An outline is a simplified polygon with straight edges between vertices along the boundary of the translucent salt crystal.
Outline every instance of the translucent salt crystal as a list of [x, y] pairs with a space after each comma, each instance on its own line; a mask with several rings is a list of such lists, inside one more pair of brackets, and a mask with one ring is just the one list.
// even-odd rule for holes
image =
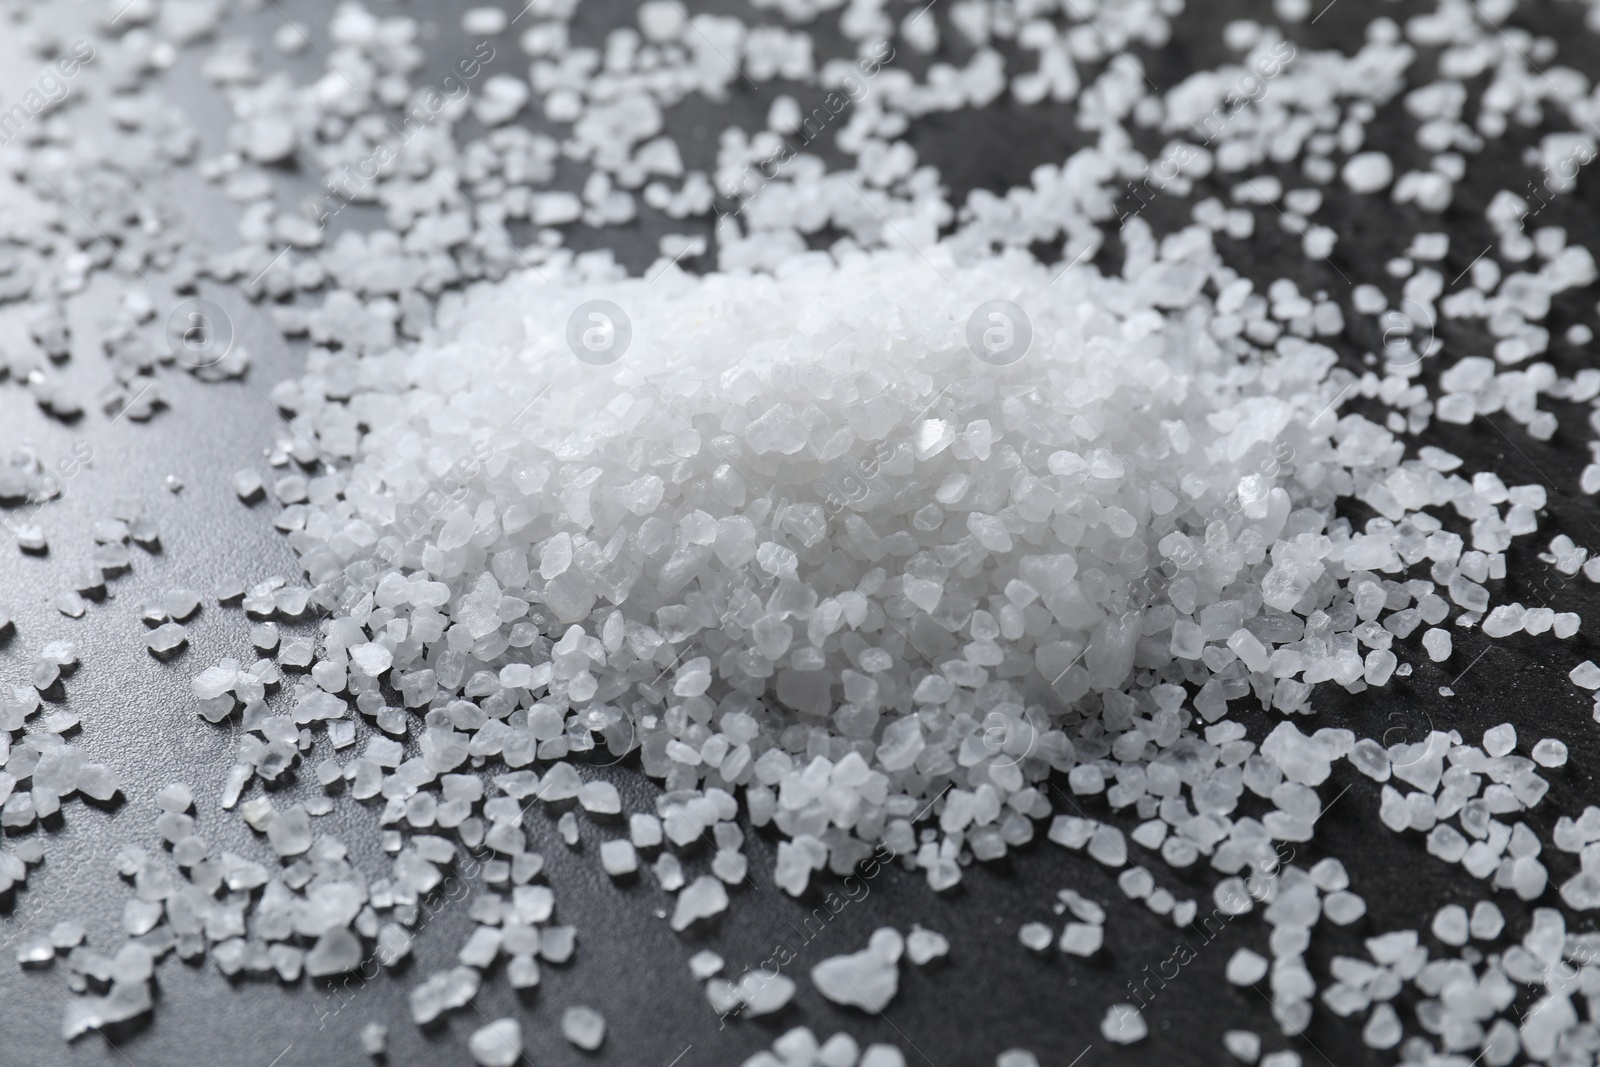
[[499, 954], [502, 935], [495, 927], [479, 925], [471, 934], [458, 953], [458, 961], [465, 965], [484, 969], [491, 965]]
[[75, 947], [83, 941], [85, 934], [84, 928], [78, 923], [71, 921], [63, 921], [53, 926], [48, 936], [50, 941], [55, 948], [63, 950]]
[[463, 33], [471, 37], [490, 37], [505, 32], [508, 24], [508, 18], [505, 12], [497, 7], [472, 7], [462, 12], [461, 23]]
[[1259, 1035], [1252, 1031], [1240, 1030], [1228, 1030], [1223, 1035], [1223, 1045], [1230, 1054], [1243, 1063], [1254, 1064], [1259, 1059], [1261, 1042]]
[[1425, 632], [1422, 639], [1424, 648], [1433, 662], [1441, 662], [1449, 658], [1451, 654], [1453, 641], [1451, 635], [1448, 631], [1437, 628], [1432, 628]]
[[744, 1014], [752, 1016], [766, 1015], [780, 1010], [791, 1002], [797, 990], [794, 980], [782, 974], [770, 975], [758, 970], [749, 972], [741, 979], [736, 988], [738, 1000], [743, 1007]]
[[360, 1039], [364, 1053], [370, 1057], [379, 1057], [384, 1056], [387, 1050], [388, 1038], [388, 1029], [385, 1024], [374, 1022], [365, 1025], [361, 1032]]
[[1460, 905], [1452, 904], [1442, 908], [1435, 914], [1431, 928], [1435, 937], [1443, 943], [1454, 946], [1465, 945], [1469, 936], [1469, 918], [1466, 909]]
[[1570, 907], [1576, 910], [1589, 910], [1600, 908], [1600, 874], [1585, 871], [1581, 871], [1562, 884], [1559, 891], [1563, 901]]
[[1402, 1025], [1393, 1007], [1388, 1002], [1377, 1004], [1362, 1030], [1362, 1040], [1369, 1048], [1380, 1049], [1389, 1049], [1398, 1044], [1403, 1033]]
[[576, 816], [570, 811], [563, 814], [558, 821], [558, 833], [566, 844], [575, 847], [579, 839], [579, 830]]
[[1555, 637], [1559, 639], [1567, 639], [1578, 633], [1581, 623], [1581, 618], [1577, 613], [1555, 613], [1552, 622], [1552, 629]]
[[168, 622], [150, 631], [146, 636], [146, 643], [151, 652], [160, 655], [169, 653], [183, 646], [187, 641], [187, 629], [176, 622]]
[[[853, 1005], [870, 1012], [881, 1012], [898, 992], [898, 962], [904, 948], [903, 938], [894, 929], [885, 927], [874, 932], [867, 948], [855, 953], [827, 958], [809, 971], [813, 984], [826, 999], [842, 1005]], [[1050, 931], [1046, 926], [1044, 947], [1049, 947]]]
[[165, 593], [162, 598], [162, 604], [171, 618], [178, 621], [186, 620], [197, 612], [201, 605], [201, 596], [191, 589], [174, 589]]
[[211, 699], [231, 691], [238, 681], [239, 675], [237, 665], [222, 664], [208, 668], [191, 681], [191, 693], [199, 700]]
[[523, 1041], [520, 1021], [513, 1018], [502, 1018], [489, 1023], [473, 1032], [468, 1042], [468, 1049], [475, 1062], [482, 1067], [512, 1067], [522, 1055]]
[[1368, 151], [1355, 154], [1346, 161], [1341, 173], [1342, 179], [1353, 192], [1360, 194], [1371, 194], [1388, 186], [1393, 178], [1393, 165], [1389, 157], [1382, 152]]
[[481, 984], [481, 979], [477, 971], [467, 966], [458, 966], [446, 971], [436, 972], [411, 991], [409, 999], [413, 1021], [420, 1025], [426, 1025], [444, 1012], [462, 1007], [475, 997]]
[[393, 662], [393, 655], [390, 649], [383, 645], [375, 642], [369, 642], [356, 645], [348, 650], [351, 663], [360, 674], [369, 677], [377, 677], [390, 668]]
[[698, 980], [704, 980], [720, 972], [724, 964], [723, 957], [708, 949], [696, 953], [689, 961], [689, 965], [692, 976]]
[[1280, 722], [1268, 736], [1261, 746], [1262, 755], [1274, 762], [1290, 780], [1311, 786], [1320, 785], [1331, 771], [1331, 761], [1323, 748], [1302, 734], [1291, 722]]
[[1347, 925], [1359, 919], [1367, 910], [1365, 902], [1361, 897], [1346, 890], [1330, 893], [1323, 903], [1323, 911], [1328, 920], [1338, 925]]
[[1099, 951], [1103, 943], [1104, 935], [1104, 927], [1098, 924], [1073, 922], [1065, 925], [1058, 944], [1060, 950], [1074, 956], [1088, 957]]
[[35, 523], [25, 523], [18, 526], [15, 530], [14, 535], [20, 548], [25, 551], [38, 553], [43, 552], [48, 548], [48, 541], [42, 526]]
[[1568, 759], [1568, 750], [1566, 745], [1561, 741], [1551, 738], [1544, 738], [1534, 745], [1531, 754], [1535, 762], [1541, 766], [1553, 768], [1564, 766]]
[[250, 501], [264, 492], [264, 484], [259, 474], [254, 469], [242, 469], [234, 474], [231, 479], [231, 488], [241, 500]]
[[857, 1067], [906, 1067], [907, 1062], [904, 1054], [896, 1046], [880, 1043], [869, 1044], [863, 1051]]
[[1230, 958], [1225, 969], [1225, 976], [1228, 982], [1237, 986], [1253, 985], [1267, 975], [1268, 961], [1257, 953], [1245, 948], [1240, 948]]
[[360, 965], [362, 956], [361, 943], [350, 931], [341, 927], [336, 927], [323, 933], [306, 955], [305, 966], [306, 973], [312, 977], [323, 977], [350, 972]]
[[1469, 932], [1472, 938], [1480, 940], [1493, 940], [1498, 938], [1505, 925], [1504, 917], [1497, 905], [1487, 899], [1476, 903], [1470, 917]]
[[513, 957], [507, 967], [507, 977], [513, 988], [520, 989], [532, 988], [538, 985], [541, 977], [538, 962], [528, 955], [518, 955]]
[[846, 1033], [838, 1032], [830, 1037], [818, 1048], [815, 1059], [817, 1067], [855, 1067], [861, 1055], [859, 1046], [855, 1039]]
[[681, 865], [676, 856], [669, 852], [663, 852], [657, 859], [651, 868], [662, 889], [668, 892], [675, 892], [685, 885], [685, 877], [682, 871]]
[[163, 787], [157, 794], [157, 804], [164, 811], [179, 813], [188, 811], [193, 805], [193, 793], [185, 784], [175, 782]]
[[1569, 678], [1575, 685], [1588, 690], [1600, 689], [1600, 669], [1593, 661], [1585, 660], [1572, 670], [1569, 674]]
[[603, 842], [600, 848], [600, 856], [603, 869], [613, 878], [634, 873], [638, 867], [638, 856], [633, 844], [625, 838]]
[[1126, 1003], [1118, 1003], [1110, 1006], [1102, 1020], [1100, 1029], [1103, 1037], [1115, 1044], [1132, 1044], [1145, 1038], [1148, 1033], [1148, 1027], [1137, 1007]]
[[1514, 751], [1517, 741], [1517, 731], [1511, 723], [1502, 723], [1485, 731], [1482, 738], [1484, 750], [1492, 757], [1502, 757]]
[[1521, 631], [1527, 611], [1519, 604], [1499, 605], [1491, 610], [1481, 625], [1482, 630], [1485, 635], [1492, 638], [1500, 638]]
[[592, 781], [584, 784], [578, 793], [579, 804], [590, 813], [613, 815], [621, 812], [620, 796], [615, 786], [609, 782], [601, 781]]
[[570, 1043], [583, 1050], [592, 1051], [598, 1048], [603, 1041], [605, 1033], [605, 1020], [599, 1012], [584, 1006], [574, 1006], [566, 1009], [563, 1013], [561, 1020], [562, 1033]]
[[34, 938], [23, 941], [16, 950], [16, 957], [19, 963], [25, 965], [36, 965], [49, 962], [55, 958], [56, 948], [48, 938]]
[[713, 916], [725, 910], [729, 902], [725, 885], [713, 876], [700, 876], [679, 893], [670, 922], [671, 929], [681, 932], [695, 921]]
[[80, 769], [77, 779], [77, 788], [80, 793], [98, 801], [108, 801], [121, 790], [121, 782], [119, 777], [107, 767], [97, 764], [86, 764]]
[[636, 848], [644, 849], [658, 847], [663, 840], [661, 820], [657, 817], [646, 813], [636, 813], [629, 817], [629, 839]]
[[1039, 1067], [1039, 1060], [1031, 1051], [1018, 1048], [1004, 1050], [998, 1054], [995, 1061], [995, 1067]]
[[1036, 922], [1030, 922], [1023, 925], [1019, 930], [1018, 937], [1023, 946], [1037, 952], [1041, 952], [1049, 948], [1055, 936], [1050, 927], [1042, 923]]
[[906, 938], [906, 957], [915, 965], [923, 965], [936, 958], [947, 955], [950, 947], [948, 939], [943, 935], [915, 924]]

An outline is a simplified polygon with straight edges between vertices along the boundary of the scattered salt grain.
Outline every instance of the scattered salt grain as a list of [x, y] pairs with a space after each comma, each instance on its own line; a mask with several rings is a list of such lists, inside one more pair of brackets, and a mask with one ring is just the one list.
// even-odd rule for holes
[[1092, 956], [1102, 948], [1104, 936], [1104, 928], [1099, 925], [1087, 923], [1068, 923], [1064, 928], [1058, 944], [1060, 950], [1071, 955], [1082, 957]]
[[385, 1024], [373, 1022], [365, 1025], [361, 1032], [360, 1039], [364, 1053], [370, 1057], [381, 1057], [386, 1054], [388, 1041], [388, 1029]]
[[605, 1022], [603, 1017], [598, 1011], [584, 1006], [574, 1006], [566, 1009], [562, 1014], [561, 1027], [563, 1034], [570, 1043], [579, 1048], [588, 1051], [598, 1049], [603, 1041], [605, 1033]]
[[1545, 738], [1535, 744], [1531, 752], [1532, 759], [1542, 767], [1553, 768], [1564, 766], [1568, 759], [1568, 750], [1566, 745], [1557, 739]]
[[606, 873], [614, 878], [634, 873], [638, 868], [638, 859], [636, 850], [630, 841], [622, 839], [603, 842], [600, 848], [602, 866]]
[[1432, 931], [1435, 937], [1445, 944], [1458, 947], [1466, 944], [1469, 936], [1469, 918], [1466, 909], [1460, 905], [1452, 904], [1442, 908], [1435, 914], [1432, 924]]
[[1042, 952], [1049, 948], [1055, 936], [1050, 927], [1042, 923], [1036, 922], [1024, 923], [1019, 930], [1018, 939], [1024, 947], [1036, 952]]
[[696, 921], [714, 916], [728, 908], [728, 898], [726, 888], [720, 880], [711, 876], [700, 876], [679, 892], [670, 923], [672, 930], [682, 931]]
[[480, 1067], [512, 1067], [522, 1055], [523, 1041], [520, 1021], [512, 1018], [503, 1018], [489, 1023], [473, 1032], [468, 1042], [469, 1053]]
[[1138, 1008], [1130, 1004], [1120, 1003], [1111, 1006], [1103, 1017], [1100, 1029], [1103, 1037], [1115, 1044], [1128, 1045], [1142, 1040], [1148, 1035], [1148, 1027]]
[[915, 924], [910, 933], [906, 935], [906, 956], [913, 965], [925, 965], [934, 959], [947, 955], [950, 947], [948, 939], [941, 934]]
[[1228, 982], [1237, 986], [1253, 985], [1265, 977], [1268, 969], [1268, 960], [1247, 948], [1240, 948], [1230, 958], [1225, 969], [1225, 976]]
[[[810, 974], [813, 984], [825, 998], [838, 1004], [858, 1007], [869, 1012], [882, 1012], [898, 991], [898, 962], [904, 949], [904, 940], [898, 932], [884, 926], [873, 933], [866, 948], [856, 953], [828, 958], [812, 968]], [[1045, 927], [1045, 947], [1050, 943], [1050, 931]]]
[[1572, 670], [1569, 674], [1570, 680], [1576, 685], [1584, 689], [1591, 690], [1600, 689], [1600, 669], [1593, 661], [1585, 660]]

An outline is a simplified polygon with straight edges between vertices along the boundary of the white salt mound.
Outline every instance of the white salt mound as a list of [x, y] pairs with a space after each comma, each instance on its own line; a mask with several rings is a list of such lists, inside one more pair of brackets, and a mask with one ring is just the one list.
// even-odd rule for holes
[[[1293, 480], [1297, 462], [1378, 464], [1400, 455], [1387, 432], [1355, 415], [1339, 420], [1332, 350], [1289, 337], [1269, 365], [1240, 360], [1163, 309], [1195, 300], [1216, 258], [1199, 230], [1136, 284], [1077, 268], [1060, 277], [1021, 254], [932, 269], [919, 257], [895, 253], [796, 260], [781, 279], [722, 275], [588, 282], [557, 261], [510, 278], [441, 308], [439, 332], [406, 360], [403, 387], [375, 367], [348, 403], [327, 396], [320, 377], [280, 386], [273, 399], [347, 441], [355, 411], [366, 426], [343, 494], [316, 496], [295, 542], [321, 602], [355, 606], [347, 624], [374, 629], [404, 617], [414, 638], [396, 644], [384, 676], [413, 708], [444, 706], [467, 686], [526, 715], [541, 759], [589, 746], [639, 747], [645, 770], [673, 789], [743, 787], [753, 817], [807, 843], [778, 849], [778, 884], [798, 895], [821, 865], [845, 869], [868, 854], [853, 832], [814, 835], [829, 786], [860, 798], [857, 833], [892, 831], [909, 852], [909, 824], [870, 813], [917, 810], [930, 778], [916, 769], [930, 741], [914, 711], [979, 723], [967, 739], [946, 730], [938, 744], [968, 747], [944, 801], [946, 833], [968, 830], [975, 853], [997, 859], [1028, 817], [971, 825], [979, 785], [1041, 817], [1049, 807], [1031, 783], [1108, 749], [1061, 724], [1079, 705], [1121, 719], [1143, 713], [1158, 747], [1179, 740], [1181, 681], [1202, 682], [1194, 706], [1209, 720], [1250, 689], [1242, 668], [1302, 632], [1296, 619], [1333, 595], [1321, 559], [1338, 549], [1347, 567], [1391, 565], [1394, 526], [1364, 534], [1328, 520], [1336, 479]], [[1313, 681], [1359, 682], [1364, 665], [1322, 642], [1260, 695], [1284, 711], [1302, 707]], [[792, 724], [830, 724], [826, 755], [799, 758], [778, 741]], [[933, 886], [960, 881], [953, 854], [922, 858]], [[1206, 530], [1221, 507], [1238, 550], [1209, 548]], [[1090, 846], [1106, 862], [1126, 862], [1108, 827]], [[356, 670], [345, 684], [361, 700], [379, 680]], [[1223, 594], [1237, 580], [1258, 585], [1263, 603]], [[373, 533], [351, 557], [350, 524]], [[715, 726], [715, 746], [683, 737]], [[1419, 467], [1408, 486], [1443, 477]], [[1137, 663], [1152, 674], [1129, 694]], [[1211, 643], [1242, 652], [1201, 657]]]

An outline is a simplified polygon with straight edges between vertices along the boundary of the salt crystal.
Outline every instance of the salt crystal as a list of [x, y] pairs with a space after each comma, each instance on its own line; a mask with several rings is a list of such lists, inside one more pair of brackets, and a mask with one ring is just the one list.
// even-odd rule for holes
[[761, 971], [753, 971], [746, 974], [737, 987], [738, 995], [745, 1014], [755, 1016], [771, 1014], [780, 1010], [790, 1003], [797, 989], [795, 981], [783, 974], [768, 975]]
[[924, 965], [936, 958], [946, 956], [949, 951], [949, 942], [943, 935], [915, 924], [910, 933], [906, 935], [906, 957], [914, 964], [919, 966]]
[[587, 811], [598, 814], [618, 814], [621, 810], [621, 801], [616, 787], [609, 782], [601, 781], [584, 783], [578, 794], [579, 803]]
[[1600, 669], [1591, 660], [1585, 660], [1572, 670], [1569, 674], [1569, 678], [1575, 685], [1588, 690], [1600, 689]]
[[1023, 946], [1035, 952], [1041, 952], [1049, 948], [1055, 936], [1050, 927], [1042, 923], [1036, 922], [1031, 922], [1023, 925], [1019, 930], [1018, 937]]
[[724, 964], [722, 957], [710, 950], [702, 950], [691, 957], [689, 963], [691, 974], [698, 980], [704, 980], [718, 973], [722, 968]]
[[321, 935], [306, 956], [305, 972], [312, 977], [323, 977], [350, 972], [360, 965], [362, 956], [361, 944], [351, 932], [341, 927], [336, 927]]
[[476, 7], [465, 10], [461, 17], [462, 32], [471, 37], [489, 37], [505, 32], [508, 24], [508, 19], [504, 11], [495, 7]]
[[263, 481], [257, 472], [251, 469], [244, 469], [235, 473], [231, 479], [231, 486], [236, 495], [242, 500], [248, 502], [260, 496], [264, 491]]
[[1039, 1067], [1039, 1060], [1030, 1050], [1016, 1048], [1005, 1050], [998, 1054], [995, 1061], [995, 1067]]
[[1223, 1034], [1223, 1044], [1227, 1051], [1237, 1059], [1248, 1064], [1254, 1064], [1260, 1056], [1260, 1038], [1255, 1032], [1242, 1030], [1229, 1030]]
[[1469, 917], [1464, 907], [1453, 904], [1440, 909], [1434, 916], [1432, 930], [1434, 936], [1447, 945], [1460, 946], [1466, 944], [1469, 934]]
[[673, 930], [682, 931], [696, 921], [716, 915], [728, 907], [728, 898], [726, 890], [722, 882], [711, 876], [701, 876], [679, 893], [670, 924]]
[[1504, 926], [1504, 918], [1499, 908], [1492, 901], [1483, 900], [1475, 905], [1471, 914], [1469, 932], [1472, 938], [1480, 940], [1492, 940], [1498, 937]]
[[521, 1058], [523, 1046], [521, 1023], [514, 1018], [503, 1018], [491, 1022], [473, 1032], [468, 1041], [468, 1049], [475, 1062], [483, 1067], [511, 1067]]
[[1388, 156], [1380, 152], [1369, 151], [1356, 154], [1347, 161], [1342, 172], [1342, 178], [1354, 193], [1370, 194], [1388, 186], [1393, 179], [1393, 166]]
[[1111, 1005], [1103, 1018], [1100, 1029], [1103, 1037], [1115, 1044], [1131, 1044], [1146, 1038], [1149, 1029], [1136, 1006], [1124, 1003]]
[[1403, 1034], [1403, 1029], [1397, 1014], [1389, 1003], [1380, 1003], [1375, 1008], [1362, 1030], [1362, 1038], [1367, 1047], [1377, 1049], [1389, 1049], [1398, 1044]]
[[1511, 723], [1502, 723], [1485, 731], [1482, 738], [1484, 750], [1492, 757], [1502, 757], [1514, 751], [1517, 741], [1517, 732]]
[[[811, 969], [810, 976], [819, 993], [836, 1004], [855, 1006], [870, 1012], [882, 1012], [898, 991], [898, 961], [905, 945], [901, 936], [891, 928], [881, 928], [871, 936], [868, 947], [856, 953], [828, 958]], [[1050, 943], [1050, 930], [1044, 927], [1044, 948]]]
[[588, 1051], [593, 1051], [599, 1047], [603, 1041], [605, 1032], [605, 1021], [600, 1013], [588, 1007], [577, 1006], [568, 1008], [562, 1013], [561, 1028], [566, 1039], [578, 1048]]
[[1567, 763], [1568, 755], [1567, 746], [1561, 741], [1550, 738], [1544, 738], [1535, 744], [1531, 753], [1533, 760], [1541, 766], [1553, 768], [1563, 766]]
[[1104, 927], [1097, 924], [1087, 923], [1068, 923], [1064, 928], [1058, 944], [1060, 950], [1074, 956], [1086, 957], [1091, 956], [1100, 950], [1104, 937]]
[[188, 637], [186, 629], [178, 623], [169, 622], [155, 628], [146, 635], [146, 643], [151, 652], [159, 656], [170, 653], [186, 644]]
[[600, 848], [602, 866], [608, 875], [614, 878], [633, 873], [638, 869], [638, 859], [636, 851], [632, 843], [624, 839], [605, 841]]
[[1264, 957], [1248, 949], [1242, 948], [1235, 951], [1226, 966], [1225, 975], [1228, 982], [1238, 986], [1252, 985], [1260, 981], [1267, 974], [1268, 962]]

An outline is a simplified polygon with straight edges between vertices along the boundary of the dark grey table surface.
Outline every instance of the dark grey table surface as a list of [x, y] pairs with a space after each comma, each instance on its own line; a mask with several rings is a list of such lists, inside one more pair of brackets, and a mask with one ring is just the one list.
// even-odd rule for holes
[[[144, 425], [92, 411], [71, 425], [46, 417], [15, 382], [0, 384], [0, 442], [35, 447], [47, 463], [87, 448], [94, 458], [38, 516], [52, 538], [47, 556], [0, 548], [0, 600], [16, 617], [16, 633], [0, 650], [0, 682], [17, 685], [43, 642], [67, 636], [80, 644], [82, 663], [57, 700], [83, 719], [74, 742], [123, 773], [131, 799], [103, 809], [71, 801], [41, 836], [47, 858], [23, 889], [0, 900], [0, 1067], [66, 1064], [285, 1066], [366, 1063], [357, 1035], [369, 1020], [389, 1023], [392, 1064], [466, 1063], [465, 1038], [487, 1018], [520, 1016], [533, 1064], [600, 1062], [686, 1067], [738, 1063], [792, 1025], [898, 1044], [914, 1066], [989, 1064], [1004, 1047], [1030, 1047], [1047, 1067], [1112, 1063], [1229, 1063], [1219, 1036], [1231, 1027], [1260, 1031], [1266, 1048], [1295, 1047], [1310, 1065], [1388, 1062], [1361, 1046], [1358, 1024], [1320, 1008], [1305, 1037], [1285, 1042], [1260, 991], [1227, 986], [1222, 967], [1238, 945], [1266, 952], [1266, 927], [1246, 918], [1210, 941], [1125, 902], [1105, 868], [1040, 840], [996, 865], [973, 864], [959, 890], [937, 896], [918, 875], [888, 868], [809, 941], [796, 932], [817, 901], [794, 901], [770, 884], [774, 838], [750, 836], [753, 882], [708, 930], [675, 936], [662, 918], [671, 901], [648, 880], [616, 885], [599, 870], [593, 825], [574, 855], [541, 810], [529, 816], [563, 920], [579, 927], [578, 954], [520, 998], [497, 973], [468, 1008], [423, 1031], [409, 1023], [405, 994], [420, 977], [449, 964], [471, 924], [464, 902], [439, 908], [429, 917], [409, 966], [362, 984], [224, 978], [211, 964], [162, 963], [154, 1017], [67, 1045], [59, 1037], [66, 992], [60, 970], [21, 971], [9, 947], [67, 917], [85, 922], [93, 943], [114, 944], [128, 890], [110, 860], [129, 841], [154, 847], [155, 786], [185, 779], [200, 797], [199, 832], [220, 848], [250, 849], [249, 830], [213, 803], [237, 738], [195, 718], [187, 680], [206, 665], [247, 650], [244, 615], [208, 600], [184, 652], [165, 664], [147, 654], [137, 605], [168, 588], [296, 574], [293, 557], [264, 506], [241, 506], [227, 484], [239, 467], [265, 468], [263, 451], [283, 430], [264, 392], [297, 371], [303, 351], [280, 340], [266, 312], [225, 289], [208, 287], [256, 358], [247, 382], [206, 386], [176, 372], [162, 377], [171, 406]], [[1419, 633], [1404, 644], [1415, 673], [1362, 696], [1319, 690], [1313, 726], [1344, 726], [1391, 743], [1454, 727], [1470, 737], [1501, 721], [1566, 741], [1573, 756], [1529, 821], [1546, 841], [1555, 817], [1597, 799], [1592, 772], [1600, 756], [1587, 699], [1564, 676], [1596, 643], [1586, 631], [1562, 647], [1559, 663], [1538, 639], [1458, 632], [1452, 659], [1435, 665], [1420, 651]], [[1452, 277], [1492, 240], [1481, 213], [1497, 188], [1521, 189], [1531, 175], [1518, 157], [1539, 129], [1514, 131], [1473, 164], [1442, 220], [1331, 188], [1320, 218], [1340, 234], [1331, 265], [1306, 261], [1296, 238], [1266, 224], [1250, 242], [1222, 242], [1226, 257], [1260, 285], [1282, 275], [1335, 294], [1350, 312], [1348, 277], [1396, 288], [1381, 267], [1419, 229], [1445, 228], [1454, 240], [1441, 272]], [[1370, 912], [1347, 930], [1318, 927], [1309, 954], [1319, 976], [1335, 954], [1361, 955], [1360, 938], [1399, 927], [1424, 929], [1439, 906], [1478, 899], [1487, 888], [1426, 855], [1421, 835], [1393, 836], [1378, 823], [1378, 787], [1342, 763], [1322, 791], [1325, 803], [1344, 790], [1298, 861], [1343, 857]], [[828, 1004], [804, 980], [793, 1004], [775, 1016], [721, 1026], [685, 962], [701, 946], [717, 949], [736, 972], [789, 943], [801, 972], [826, 956], [860, 948], [874, 927], [919, 923], [945, 933], [953, 945], [947, 962], [902, 970], [902, 990], [881, 1018]], [[1004, 189], [1085, 142], [1068, 106], [1022, 109], [1006, 100], [983, 112], [931, 116], [913, 123], [909, 141], [941, 170], [957, 204], [971, 188]], [[1540, 482], [1550, 490], [1539, 541], [1563, 531], [1584, 545], [1599, 542], [1594, 504], [1576, 492], [1588, 434], [1583, 409], [1556, 403], [1563, 427], [1550, 442], [1535, 442], [1502, 415], [1464, 427], [1434, 424], [1419, 442], [1440, 445], [1517, 483]], [[61, 616], [48, 601], [93, 549], [89, 525], [129, 499], [160, 523], [163, 541], [79, 621]], [[1051, 920], [1055, 891], [1068, 885], [1110, 905], [1108, 948], [1092, 961], [1029, 953], [1015, 931], [1029, 919]], [[1158, 86], [1222, 61], [1221, 24], [1242, 14], [1270, 17], [1266, 5], [1229, 1], [1190, 6], [1165, 50], [1138, 50]], [[800, 87], [738, 85], [728, 104], [685, 103], [667, 118], [693, 166], [708, 166], [721, 127], [759, 127], [772, 93]], [[1494, 598], [1546, 604], [1600, 621], [1600, 598], [1584, 579], [1557, 576], [1522, 539]], [[1125, 983], [1173, 956], [1182, 942], [1195, 956], [1150, 1004], [1148, 1040], [1120, 1050], [1100, 1038], [1099, 1020], [1109, 1002], [1128, 999]], [[1600, 40], [1582, 29], [1580, 5], [1545, 3], [1521, 9], [1509, 21], [1557, 38], [1565, 64], [1600, 73]], [[657, 236], [694, 228], [649, 215], [620, 231], [571, 231], [573, 247], [612, 247], [635, 272], [654, 259]], [[227, 102], [182, 61], [164, 76], [215, 152], [222, 144]], [[1301, 47], [1354, 49], [1374, 6], [1349, 0], [1287, 33]], [[606, 1046], [594, 1056], [576, 1052], [559, 1035], [560, 1011], [573, 1003], [599, 1007], [610, 1022]], [[1577, 191], [1542, 216], [1589, 245], [1596, 239], [1596, 180], [1584, 173]], [[1594, 321], [1593, 291], [1557, 299], [1550, 361], [1567, 374], [1591, 360], [1559, 339], [1568, 324]], [[460, 37], [456, 4], [419, 2], [379, 5], [432, 22], [431, 56], [450, 56]], [[319, 24], [322, 4], [286, 0], [229, 20], [227, 31], [265, 38], [287, 14]], [[181, 188], [170, 196], [195, 230], [231, 231], [227, 205], [214, 190]], [[1403, 161], [1418, 159], [1413, 120], [1391, 106], [1368, 140]], [[323, 822], [356, 850], [375, 842], [375, 811], [343, 801]], [[592, 41], [632, 14], [632, 4], [603, 0], [579, 8], [574, 36]], [[1155, 873], [1174, 892], [1207, 900], [1213, 878], [1204, 867]], [[106, 375], [98, 353], [78, 352], [63, 372], [92, 396]], [[1444, 322], [1437, 331], [1455, 354], [1488, 351], [1479, 326]], [[651, 794], [632, 760], [601, 771], [631, 798]], [[1353, 369], [1381, 340], [1357, 327], [1335, 343]], [[1146, 213], [1158, 230], [1183, 218], [1188, 204], [1157, 202]], [[1545, 851], [1555, 885], [1575, 870], [1574, 857]], [[1500, 894], [1515, 931], [1528, 909]], [[322, 60], [310, 52], [277, 62], [310, 70]], [[1240, 712], [1258, 740], [1271, 722]], [[1397, 19], [1420, 7], [1396, 2], [1381, 9]], [[965, 58], [946, 33], [943, 58]], [[1226, 189], [1203, 181], [1196, 196]], [[1114, 239], [1100, 259], [1113, 269]]]

